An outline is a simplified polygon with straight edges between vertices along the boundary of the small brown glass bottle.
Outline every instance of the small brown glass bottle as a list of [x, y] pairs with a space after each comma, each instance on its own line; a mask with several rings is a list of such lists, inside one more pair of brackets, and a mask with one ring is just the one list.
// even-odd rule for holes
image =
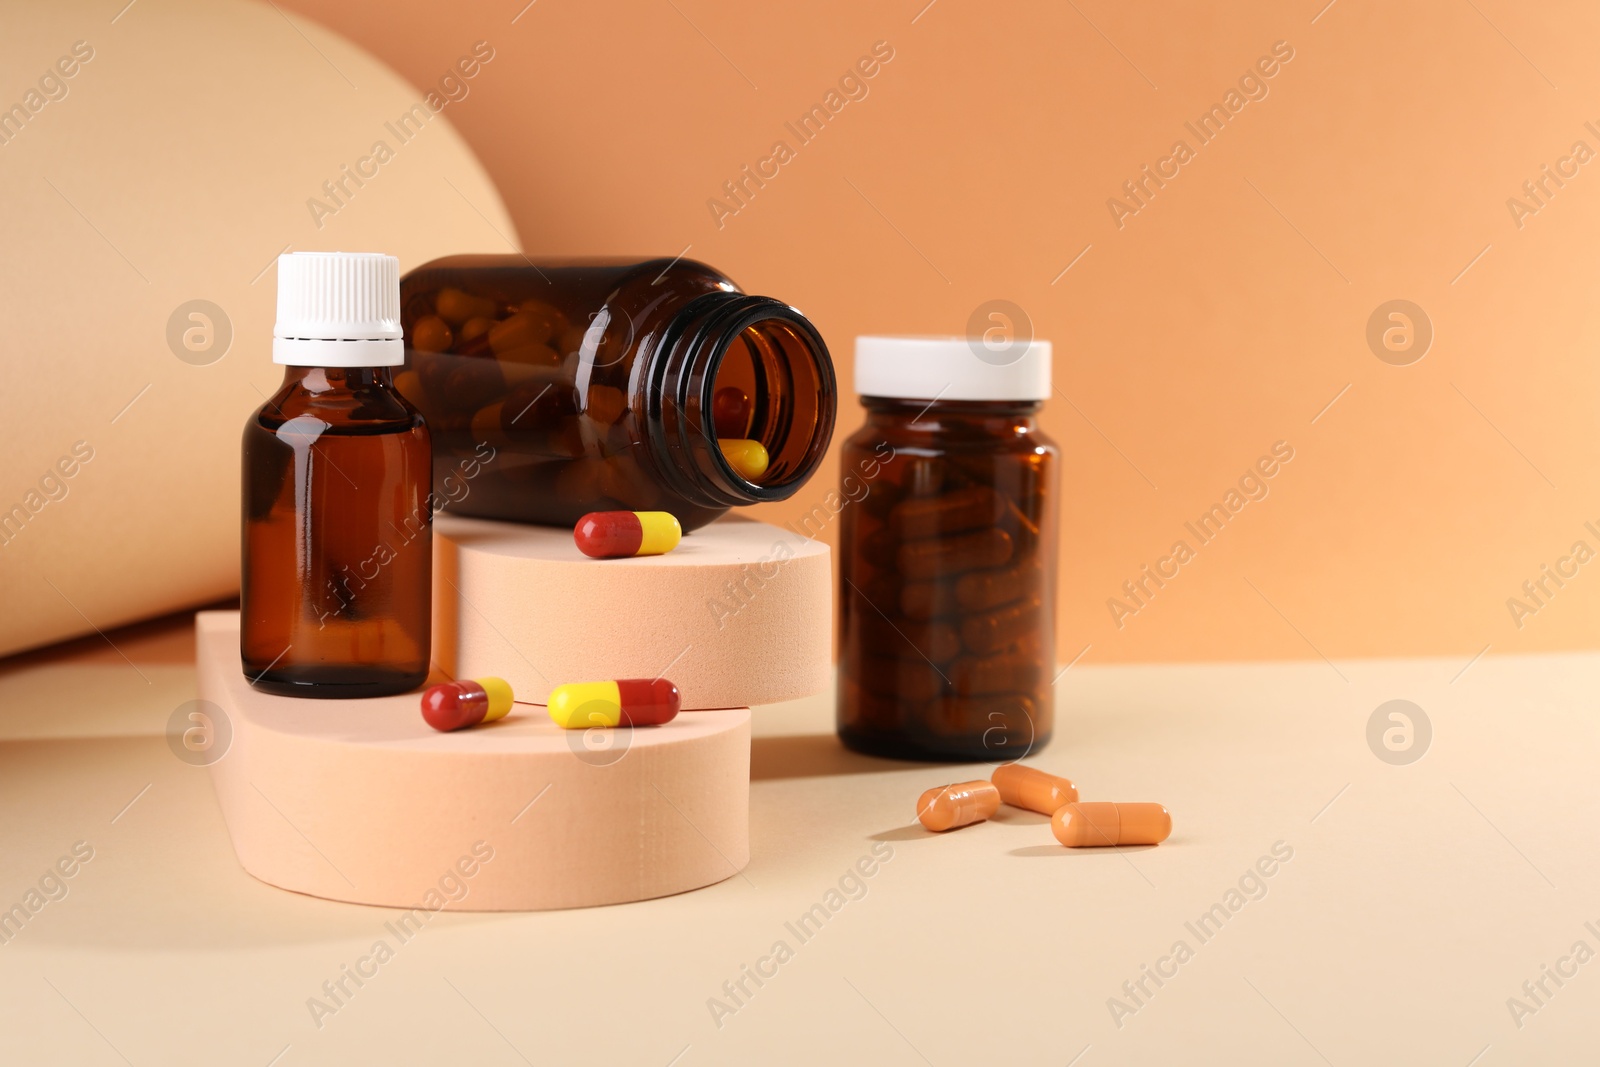
[[[530, 261], [520, 256], [457, 256], [424, 264], [401, 281], [408, 366], [396, 379], [399, 390], [424, 413], [433, 436], [436, 481], [455, 475], [443, 506], [458, 514], [570, 526], [588, 511], [671, 511], [686, 531], [703, 525], [734, 506], [786, 499], [815, 472], [829, 444], [836, 411], [835, 379], [826, 344], [806, 317], [779, 300], [743, 294], [724, 274], [688, 259]], [[483, 465], [471, 480], [461, 477], [464, 462]]]
[[431, 574], [431, 463], [429, 433], [423, 419], [393, 388], [392, 369], [404, 359], [399, 321], [398, 262], [393, 256], [345, 253], [296, 253], [280, 257], [273, 361], [287, 366], [282, 386], [248, 421], [243, 438], [243, 510], [241, 648], [243, 672], [254, 687], [271, 693], [310, 697], [367, 697], [401, 693], [421, 685], [429, 669]]
[[843, 473], [867, 484], [866, 495], [842, 511], [838, 731], [846, 746], [889, 757], [990, 761], [1018, 759], [1048, 742], [1053, 724], [1058, 449], [1033, 420], [1050, 388], [1050, 343], [1020, 342], [999, 351], [960, 338], [857, 338], [856, 379], [868, 420], [841, 448]]

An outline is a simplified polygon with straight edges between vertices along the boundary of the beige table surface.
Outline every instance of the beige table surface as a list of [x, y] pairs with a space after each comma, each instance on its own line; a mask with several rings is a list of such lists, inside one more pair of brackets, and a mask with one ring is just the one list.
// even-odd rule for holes
[[[173, 709], [195, 695], [188, 624], [149, 625], [0, 664], [0, 909], [20, 901], [78, 841], [94, 854], [0, 951], [0, 1064], [535, 1064], [966, 1063], [1474, 1064], [1596, 1062], [1600, 975], [1600, 864], [1596, 847], [1599, 657], [1110, 668], [1083, 661], [1060, 679], [1058, 737], [1034, 762], [1075, 779], [1087, 798], [1164, 801], [1174, 813], [1175, 836], [1159, 849], [1069, 852], [1054, 845], [1044, 816], [1005, 811], [993, 822], [933, 837], [911, 824], [920, 790], [987, 770], [896, 763], [849, 755], [833, 740], [828, 697], [758, 710], [753, 746], [752, 861], [744, 872], [704, 891], [637, 904], [557, 913], [438, 915], [404, 943], [388, 927], [399, 913], [296, 896], [254, 881], [236, 865], [205, 771], [177, 760], [162, 735]], [[1414, 700], [1432, 721], [1432, 745], [1420, 762], [1394, 767], [1368, 749], [1366, 721], [1381, 702]], [[383, 940], [388, 958], [318, 1021], [307, 1003]], [[1148, 966], [1171, 974], [1134, 1001], [1122, 989]], [[734, 1001], [723, 989], [749, 966], [771, 974]], [[804, 941], [788, 926], [819, 903], [829, 917]], [[1293, 855], [1258, 884], [1247, 873], [1275, 847]], [[875, 850], [888, 856], [859, 887], [844, 875]], [[1218, 903], [1227, 919], [1202, 940], [1189, 925]], [[1186, 960], [1161, 962], [1183, 940]]]

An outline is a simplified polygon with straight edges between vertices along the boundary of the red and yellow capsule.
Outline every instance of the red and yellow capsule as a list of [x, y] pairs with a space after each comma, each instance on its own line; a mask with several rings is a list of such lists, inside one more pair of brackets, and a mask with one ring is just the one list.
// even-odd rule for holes
[[553, 689], [548, 699], [549, 716], [559, 726], [566, 729], [585, 729], [593, 727], [641, 726], [665, 724], [677, 716], [681, 705], [679, 690], [672, 682], [659, 678], [564, 684]]
[[615, 558], [664, 554], [677, 546], [682, 536], [681, 526], [675, 516], [666, 512], [611, 511], [590, 513], [581, 517], [574, 528], [574, 540], [579, 550], [591, 558]]
[[495, 677], [454, 681], [432, 686], [421, 695], [422, 718], [434, 729], [444, 732], [470, 727], [504, 717], [510, 710], [514, 699], [512, 688], [505, 680]]

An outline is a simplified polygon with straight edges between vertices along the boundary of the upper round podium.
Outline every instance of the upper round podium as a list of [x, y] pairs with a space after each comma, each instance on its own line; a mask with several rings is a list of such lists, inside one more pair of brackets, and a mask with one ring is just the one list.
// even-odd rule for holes
[[452, 677], [501, 676], [511, 682], [519, 702], [545, 703], [552, 688], [568, 682], [664, 676], [678, 684], [686, 709], [741, 708], [795, 699], [827, 689], [831, 679], [832, 583], [828, 546], [787, 530], [731, 515], [686, 535], [676, 549], [666, 555], [597, 561], [580, 554], [569, 530], [439, 515], [434, 524], [433, 661]]

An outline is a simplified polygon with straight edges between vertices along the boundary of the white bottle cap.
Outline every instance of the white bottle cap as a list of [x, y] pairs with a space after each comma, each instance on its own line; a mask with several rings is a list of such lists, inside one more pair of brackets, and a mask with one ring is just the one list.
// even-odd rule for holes
[[380, 253], [298, 252], [278, 257], [277, 317], [274, 328], [273, 359], [278, 364], [327, 367], [372, 367], [399, 366], [405, 361], [400, 317], [398, 258]]
[[934, 336], [857, 336], [855, 351], [855, 387], [861, 396], [939, 401], [1037, 401], [1047, 399], [1051, 391], [1051, 342], [1037, 339], [1017, 340], [991, 345], [982, 338]]

